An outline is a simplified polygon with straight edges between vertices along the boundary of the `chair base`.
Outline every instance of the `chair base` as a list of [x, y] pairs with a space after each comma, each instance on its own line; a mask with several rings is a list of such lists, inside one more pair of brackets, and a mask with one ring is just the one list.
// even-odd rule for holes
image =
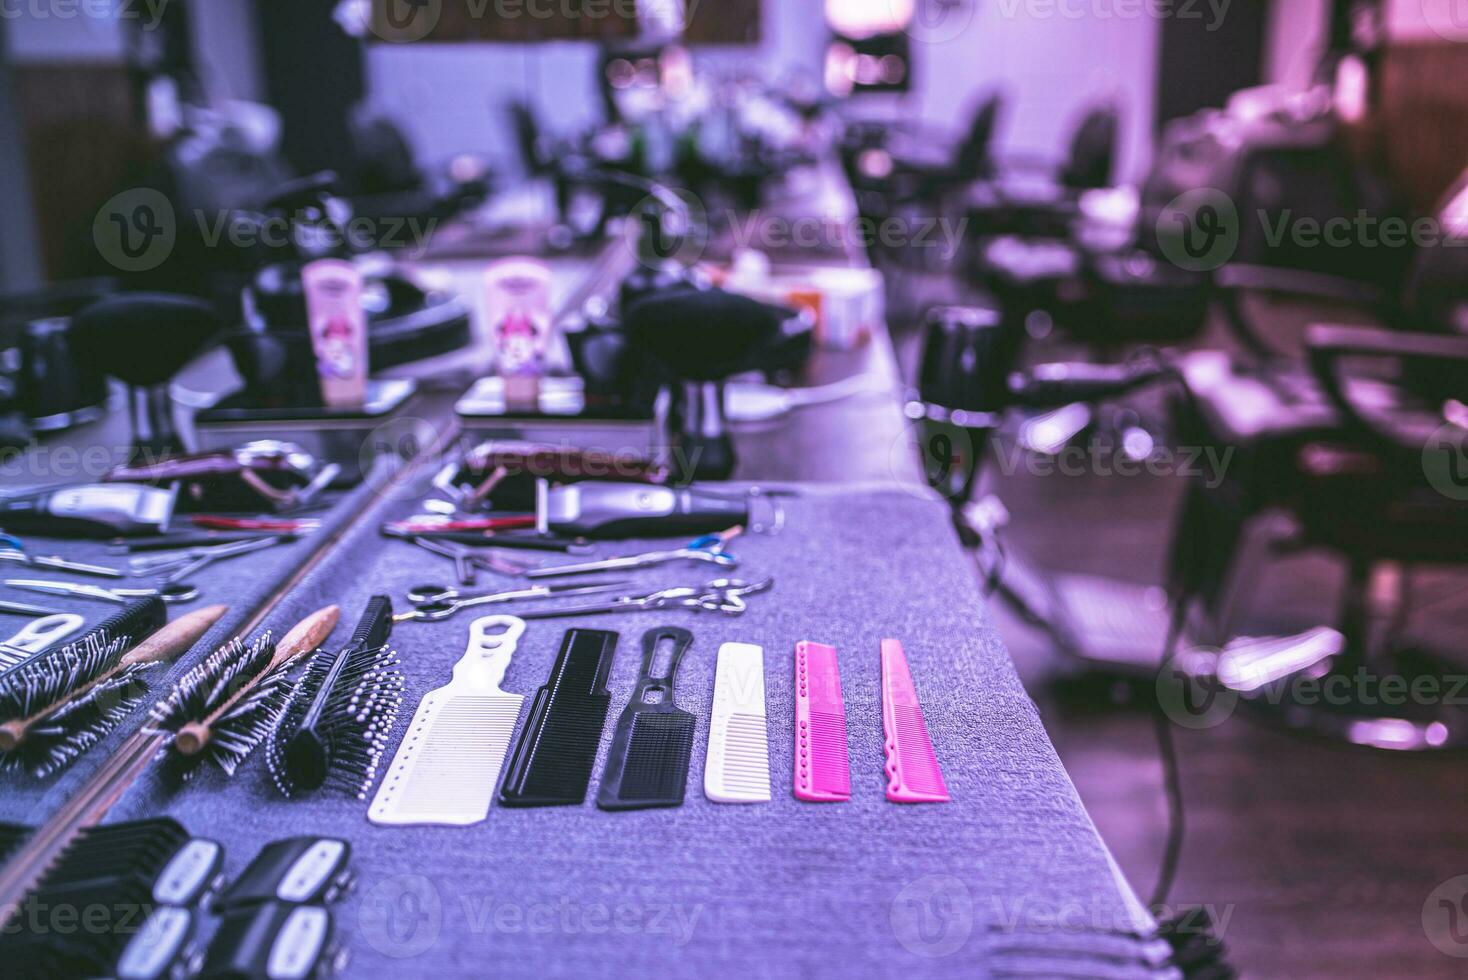
[[1362, 665], [1347, 652], [1318, 667], [1301, 671], [1241, 698], [1240, 704], [1261, 720], [1290, 730], [1377, 749], [1412, 752], [1442, 751], [1468, 747], [1468, 670], [1447, 663], [1422, 650], [1408, 650], [1374, 657], [1368, 665]]

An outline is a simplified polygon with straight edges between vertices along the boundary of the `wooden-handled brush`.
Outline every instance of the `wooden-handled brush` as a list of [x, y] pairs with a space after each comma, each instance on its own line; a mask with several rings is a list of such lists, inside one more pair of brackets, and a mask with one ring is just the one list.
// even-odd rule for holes
[[184, 675], [167, 697], [155, 706], [150, 722], [152, 732], [171, 735], [172, 757], [180, 775], [188, 776], [201, 760], [211, 759], [230, 776], [276, 724], [289, 699], [288, 668], [300, 658], [318, 649], [338, 624], [341, 609], [333, 605], [306, 618], [276, 643], [268, 633], [249, 645], [236, 638]]
[[[0, 702], [0, 768], [23, 768], [38, 777], [47, 776], [69, 764], [106, 735], [140, 703], [147, 692], [140, 675], [172, 661], [190, 650], [229, 609], [225, 606], [215, 606], [188, 614], [152, 633], [134, 648], [129, 637], [110, 627], [100, 633], [96, 631], [72, 645], [42, 657], [9, 679]], [[143, 630], [152, 625], [152, 611], [140, 608], [129, 616]]]
[[47, 720], [55, 717], [83, 699], [105, 687], [132, 669], [169, 663], [191, 648], [228, 612], [229, 606], [216, 605], [190, 613], [165, 626], [133, 649], [119, 657], [114, 664], [99, 675], [27, 718], [12, 720], [0, 725], [0, 751], [13, 752], [23, 744], [30, 733]]

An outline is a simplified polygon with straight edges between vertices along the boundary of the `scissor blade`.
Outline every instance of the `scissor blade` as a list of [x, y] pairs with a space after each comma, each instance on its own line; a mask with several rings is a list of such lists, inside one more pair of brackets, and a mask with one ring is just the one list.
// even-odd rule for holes
[[5, 601], [0, 601], [0, 614], [6, 614], [20, 616], [46, 617], [61, 614], [58, 610], [21, 603], [16, 603]]
[[78, 596], [95, 594], [90, 588], [69, 583], [59, 583], [36, 580], [5, 580], [4, 584], [9, 587], [21, 590], [43, 594], [63, 596]]

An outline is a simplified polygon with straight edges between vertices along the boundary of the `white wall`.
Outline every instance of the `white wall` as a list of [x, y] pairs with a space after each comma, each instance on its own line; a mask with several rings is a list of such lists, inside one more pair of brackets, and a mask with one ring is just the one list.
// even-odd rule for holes
[[[122, 60], [125, 53], [123, 32], [115, 16], [115, 8], [33, 4], [19, 5], [20, 16], [7, 17], [8, 56], [16, 63], [56, 61], [89, 62]], [[146, 11], [140, 6], [139, 12], [146, 17]]]
[[255, 13], [254, 0], [189, 0], [189, 24], [195, 47], [197, 73], [211, 101], [239, 100], [263, 101], [265, 93]]
[[1124, 179], [1140, 179], [1148, 162], [1152, 143], [1155, 83], [1160, 31], [1155, 17], [1108, 14], [1125, 6], [1101, 2], [1053, 3], [1028, 0], [968, 0], [968, 12], [936, 30], [940, 40], [915, 45], [916, 110], [923, 119], [957, 127], [965, 118], [976, 95], [1002, 84], [1010, 98], [1000, 137], [1005, 151], [1050, 159], [1060, 155], [1080, 114], [1098, 99], [1115, 98], [1123, 112], [1118, 176]]
[[[1159, 24], [1153, 18], [1104, 16], [1105, 2], [1083, 4], [1094, 12], [1082, 18], [1037, 15], [1046, 8], [1029, 0], [964, 0], [974, 19], [949, 40], [914, 43], [916, 91], [895, 109], [946, 126], [961, 120], [972, 97], [1002, 80], [1012, 93], [1012, 109], [1002, 138], [1014, 150], [1052, 157], [1059, 153], [1078, 114], [1101, 95], [1120, 97], [1125, 113], [1120, 174], [1140, 177], [1149, 156]], [[597, 55], [591, 43], [569, 42], [527, 46], [511, 45], [373, 44], [367, 54], [369, 99], [406, 126], [425, 161], [468, 151], [510, 161], [515, 156], [504, 127], [503, 105], [513, 98], [530, 98], [550, 128], [569, 131], [601, 116], [594, 76]], [[756, 57], [770, 80], [794, 71], [819, 78], [827, 37], [821, 0], [764, 0], [764, 41], [756, 52], [740, 47], [698, 49], [696, 59], [713, 70], [745, 66]]]
[[1315, 68], [1328, 43], [1329, 25], [1329, 0], [1273, 0], [1268, 19], [1265, 58], [1265, 82], [1302, 90], [1309, 86]]

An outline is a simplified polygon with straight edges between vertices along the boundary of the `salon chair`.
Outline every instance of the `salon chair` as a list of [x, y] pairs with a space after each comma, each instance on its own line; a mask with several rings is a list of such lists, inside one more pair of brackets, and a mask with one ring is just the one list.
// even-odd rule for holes
[[429, 171], [420, 165], [410, 144], [394, 121], [361, 108], [352, 115], [349, 126], [352, 145], [352, 164], [344, 193], [356, 216], [377, 220], [402, 219], [428, 223], [445, 221], [486, 201], [490, 190], [483, 161], [469, 156], [458, 156], [440, 171]]
[[630, 213], [645, 196], [627, 185], [606, 179], [604, 170], [631, 170], [630, 141], [613, 129], [603, 130], [599, 136], [581, 140], [557, 139], [545, 134], [533, 110], [524, 102], [514, 101], [508, 107], [522, 167], [528, 176], [550, 182], [554, 196], [554, 212], [549, 241], [553, 247], [566, 248], [576, 242], [601, 239], [610, 220]]
[[1100, 104], [1085, 111], [1073, 131], [1064, 158], [1057, 164], [1033, 160], [1002, 161], [992, 178], [974, 183], [967, 192], [966, 212], [972, 232], [981, 238], [1009, 234], [1038, 237], [1062, 238], [1068, 235], [1080, 209], [1080, 198], [1084, 192], [1113, 186], [1121, 112], [1114, 104]]
[[886, 120], [873, 123], [854, 123], [849, 126], [843, 142], [843, 160], [864, 213], [886, 215], [903, 203], [920, 203], [936, 214], [949, 193], [995, 175], [993, 147], [1005, 105], [1005, 93], [996, 90], [976, 102], [962, 137], [956, 142], [905, 121]]
[[[1249, 359], [1199, 353], [1181, 362], [1193, 407], [1180, 434], [1189, 444], [1230, 449], [1236, 456], [1222, 487], [1193, 487], [1189, 507], [1210, 513], [1204, 532], [1274, 521], [1275, 550], [1315, 549], [1339, 557], [1348, 572], [1334, 644], [1313, 660], [1295, 651], [1247, 651], [1219, 664], [1221, 681], [1284, 725], [1383, 748], [1422, 750], [1468, 744], [1468, 727], [1460, 709], [1428, 704], [1304, 703], [1287, 686], [1296, 677], [1349, 679], [1363, 671], [1375, 678], [1441, 679], [1444, 672], [1435, 657], [1398, 637], [1409, 608], [1403, 575], [1376, 575], [1384, 566], [1457, 565], [1468, 561], [1468, 344], [1461, 313], [1468, 293], [1468, 232], [1455, 218], [1468, 196], [1467, 179], [1451, 192], [1438, 212], [1441, 225], [1457, 237], [1416, 251], [1381, 327], [1315, 325], [1307, 331], [1303, 358]], [[1361, 281], [1268, 270], [1270, 289], [1307, 298], [1365, 296], [1370, 313], [1383, 311], [1383, 293], [1374, 280]], [[1236, 534], [1212, 541], [1204, 534], [1180, 546], [1226, 551]], [[1376, 605], [1385, 597], [1396, 624], [1384, 634], [1377, 626]], [[1209, 589], [1206, 578], [1189, 592]], [[1269, 685], [1286, 685], [1283, 696]]]

